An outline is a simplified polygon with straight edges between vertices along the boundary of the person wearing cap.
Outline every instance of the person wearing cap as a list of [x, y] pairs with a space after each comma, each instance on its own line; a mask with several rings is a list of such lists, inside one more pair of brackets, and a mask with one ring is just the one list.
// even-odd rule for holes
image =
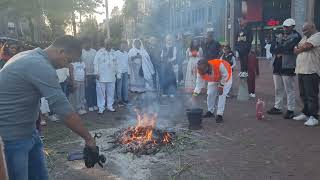
[[292, 119], [294, 116], [295, 104], [296, 106], [295, 79], [296, 56], [294, 53], [294, 47], [298, 44], [301, 39], [301, 35], [295, 30], [295, 21], [291, 18], [284, 21], [283, 26], [284, 33], [279, 35], [278, 36], [276, 42], [272, 42], [271, 51], [274, 56], [275, 56], [273, 64], [273, 75], [275, 90], [275, 104], [271, 109], [267, 111], [268, 114], [273, 115], [278, 115], [282, 114], [284, 94], [286, 93], [287, 97], [287, 111], [283, 118], [288, 119]]
[[199, 61], [197, 66], [198, 72], [202, 79], [208, 82], [207, 96], [207, 100], [208, 112], [204, 116], [204, 118], [209, 118], [214, 117], [214, 113], [216, 105], [216, 100], [218, 96], [217, 113], [216, 122], [220, 124], [223, 120], [223, 117], [225, 106], [227, 94], [228, 94], [232, 85], [232, 67], [227, 61], [219, 59], [208, 60], [203, 59]]
[[237, 58], [239, 58], [241, 67], [239, 75], [240, 78], [244, 78], [248, 77], [248, 56], [250, 52], [252, 45], [253, 38], [253, 34], [251, 30], [250, 30], [247, 22], [244, 18], [240, 18], [239, 20], [240, 30], [237, 36], [237, 40], [235, 45], [236, 53]]
[[314, 126], [319, 124], [319, 118], [318, 114], [319, 108], [319, 100], [318, 96], [319, 92], [320, 60], [320, 32], [318, 32], [314, 23], [306, 23], [303, 27], [303, 31], [304, 37], [300, 42], [295, 48], [295, 52], [298, 56], [297, 57], [297, 63], [296, 72], [298, 75], [300, 94], [304, 107], [301, 114], [292, 119], [299, 121], [306, 120], [305, 125], [308, 126]]
[[111, 42], [107, 38], [104, 42], [104, 47], [97, 51], [94, 61], [94, 74], [96, 74], [97, 81], [96, 84], [97, 100], [98, 110], [99, 108], [98, 114], [102, 114], [105, 110], [105, 101], [107, 97], [107, 110], [111, 112], [115, 112], [115, 109], [113, 108], [114, 100], [115, 87], [117, 72], [117, 62], [116, 57], [114, 51], [111, 47]]

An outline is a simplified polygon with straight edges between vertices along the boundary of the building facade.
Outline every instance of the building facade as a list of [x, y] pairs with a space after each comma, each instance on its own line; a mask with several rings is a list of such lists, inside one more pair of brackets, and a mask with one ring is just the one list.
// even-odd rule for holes
[[314, 21], [319, 28], [320, 24], [320, 13], [316, 10], [320, 8], [320, 1], [316, 0], [228, 0], [228, 7], [230, 8], [230, 12], [228, 13], [229, 19], [229, 27], [231, 27], [228, 36], [231, 37], [229, 41], [232, 47], [234, 47], [235, 40], [236, 34], [239, 31], [238, 18], [243, 17], [248, 20], [251, 28], [254, 33], [254, 44], [257, 52], [261, 55], [263, 55], [263, 48], [265, 44], [265, 40], [270, 38], [270, 32], [277, 28], [280, 29], [282, 24], [285, 19], [290, 18], [295, 19], [296, 23], [296, 29], [301, 33], [304, 22], [309, 21]]
[[217, 40], [224, 41], [225, 37], [226, 23], [225, 24], [226, 16], [226, 6], [227, 0], [199, 0], [195, 1], [191, 0], [169, 0], [170, 14], [168, 32], [175, 35], [180, 34], [189, 34], [195, 36], [199, 36], [206, 32], [209, 28], [213, 30]]

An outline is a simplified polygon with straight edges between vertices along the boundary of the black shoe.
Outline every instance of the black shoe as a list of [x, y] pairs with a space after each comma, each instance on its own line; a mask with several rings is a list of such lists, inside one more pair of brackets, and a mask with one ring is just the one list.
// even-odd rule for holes
[[216, 123], [222, 123], [223, 121], [223, 117], [220, 115], [219, 114], [216, 118]]
[[281, 110], [274, 107], [267, 111], [268, 114], [273, 115], [278, 115], [282, 114], [282, 111]]
[[204, 115], [203, 114], [203, 118], [209, 118], [214, 117], [214, 113], [213, 113], [209, 111]]
[[118, 106], [121, 107], [125, 106], [125, 103], [124, 102], [120, 102], [119, 101]]
[[294, 112], [289, 110], [288, 109], [284, 117], [286, 119], [293, 119], [294, 115]]

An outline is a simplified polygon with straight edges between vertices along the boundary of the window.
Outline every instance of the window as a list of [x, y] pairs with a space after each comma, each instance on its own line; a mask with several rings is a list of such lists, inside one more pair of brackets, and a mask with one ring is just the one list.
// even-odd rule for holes
[[212, 21], [212, 17], [213, 9], [214, 8], [210, 7], [208, 9], [208, 22], [211, 22]]
[[197, 20], [196, 18], [197, 18], [196, 14], [197, 12], [198, 11], [194, 10], [192, 12], [192, 24], [195, 24]]
[[205, 8], [201, 8], [201, 22], [205, 22]]
[[191, 12], [189, 12], [187, 18], [187, 23], [189, 27], [191, 24], [191, 19], [192, 17]]

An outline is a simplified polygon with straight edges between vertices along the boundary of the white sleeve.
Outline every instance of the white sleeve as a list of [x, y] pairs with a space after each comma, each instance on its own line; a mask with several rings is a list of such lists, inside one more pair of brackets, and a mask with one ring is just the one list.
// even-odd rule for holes
[[233, 55], [232, 60], [232, 64], [233, 64], [231, 68], [232, 68], [232, 69], [236, 67], [236, 59]]
[[116, 74], [120, 74], [120, 72], [118, 64], [118, 59], [116, 55], [114, 53], [113, 58], [114, 56], [114, 61], [113, 59], [115, 68], [114, 71], [115, 69], [115, 74], [118, 75]]
[[236, 57], [239, 58], [239, 53], [240, 52], [236, 51]]
[[200, 46], [199, 51], [199, 57], [202, 58], [203, 56], [203, 50]]
[[318, 33], [314, 35], [309, 38], [308, 38], [306, 42], [311, 44], [315, 47], [319, 47], [320, 45], [320, 34]]
[[177, 50], [175, 46], [173, 49], [173, 58], [172, 56], [171, 61], [175, 61], [176, 60]]
[[221, 63], [220, 66], [219, 71], [220, 69], [221, 79], [220, 84], [223, 85], [225, 85], [227, 83], [229, 74], [227, 69], [224, 64]]
[[100, 53], [96, 53], [94, 60], [94, 73], [95, 75], [99, 75], [99, 63], [98, 65], [99, 62], [98, 61]]

